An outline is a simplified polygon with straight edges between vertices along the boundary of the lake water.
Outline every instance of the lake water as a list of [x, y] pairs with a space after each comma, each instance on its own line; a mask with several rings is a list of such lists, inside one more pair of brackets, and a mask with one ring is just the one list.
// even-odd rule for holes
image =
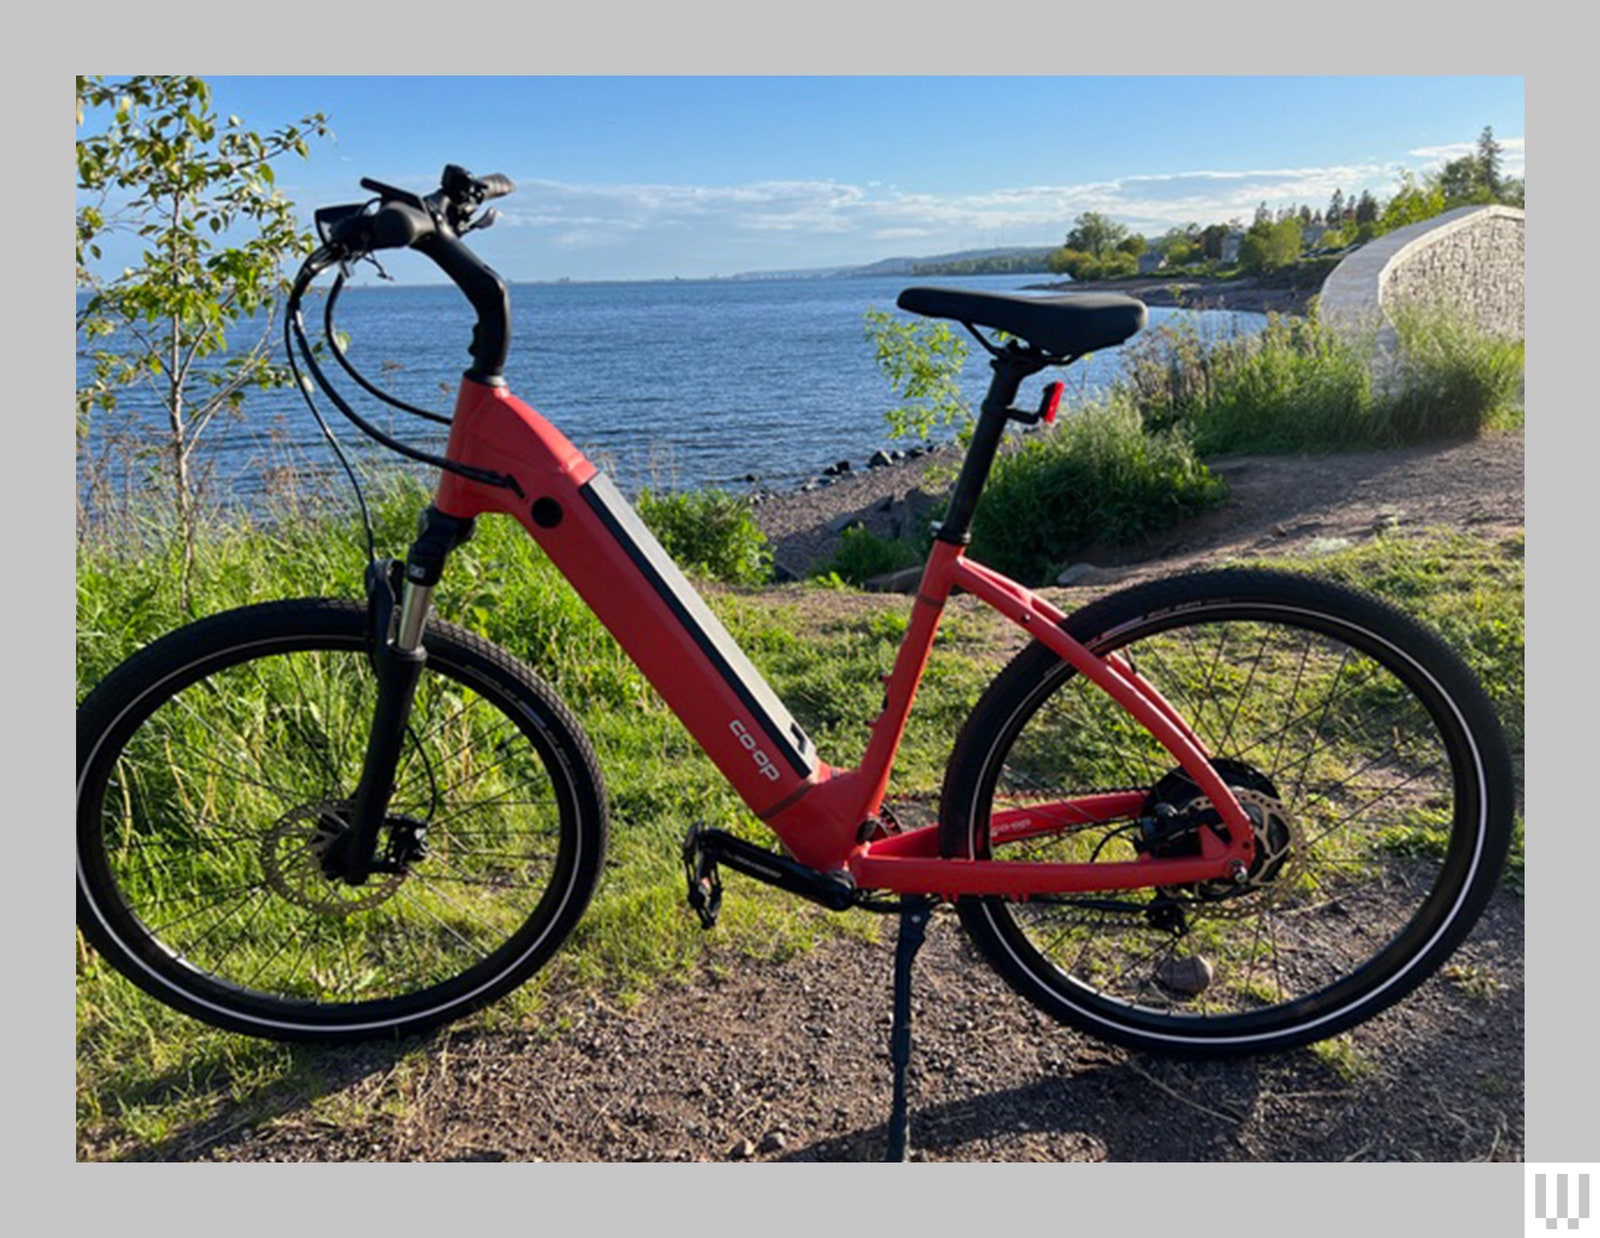
[[[1042, 276], [912, 278], [900, 276], [756, 281], [684, 281], [620, 284], [513, 285], [513, 338], [506, 373], [513, 392], [552, 421], [585, 453], [610, 467], [627, 491], [645, 484], [745, 488], [750, 474], [775, 488], [793, 484], [842, 459], [859, 468], [876, 449], [899, 445], [888, 439], [882, 413], [894, 400], [866, 338], [864, 316], [869, 309], [893, 309], [897, 293], [914, 282], [1017, 292]], [[472, 313], [453, 286], [348, 287], [339, 298], [337, 327], [349, 336], [349, 358], [372, 382], [409, 403], [448, 414], [467, 355]], [[207, 432], [204, 449], [216, 486], [244, 497], [259, 490], [264, 468], [285, 459], [331, 467], [334, 459], [300, 397], [288, 389], [249, 394], [243, 415], [214, 424]], [[1059, 375], [1073, 394], [1099, 390], [1115, 378], [1120, 362], [1116, 349], [1031, 380], [1018, 404], [1036, 403], [1039, 386]], [[369, 419], [417, 445], [438, 448], [442, 431], [347, 390], [346, 398]], [[985, 358], [971, 340], [962, 386], [974, 408], [990, 377]], [[1253, 331], [1266, 320], [1260, 314], [1206, 314], [1213, 329]], [[320, 404], [339, 438], [353, 447], [367, 441], [324, 399]], [[307, 332], [321, 333], [322, 301], [307, 299]], [[134, 396], [125, 405], [151, 418], [155, 408]], [[1151, 309], [1152, 326], [1177, 312]]]

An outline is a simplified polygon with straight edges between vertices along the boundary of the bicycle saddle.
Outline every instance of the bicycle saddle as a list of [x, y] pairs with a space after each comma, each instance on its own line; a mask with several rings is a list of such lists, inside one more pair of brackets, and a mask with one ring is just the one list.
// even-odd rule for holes
[[1001, 330], [1053, 356], [1073, 357], [1122, 343], [1146, 326], [1148, 312], [1143, 302], [1125, 295], [1109, 293], [1070, 293], [1042, 296], [1026, 296], [947, 288], [915, 287], [904, 290], [896, 301], [899, 308], [915, 314]]

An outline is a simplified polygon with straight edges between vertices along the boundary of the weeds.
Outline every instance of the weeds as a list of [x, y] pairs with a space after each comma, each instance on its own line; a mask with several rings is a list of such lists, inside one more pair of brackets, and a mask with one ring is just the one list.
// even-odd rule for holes
[[917, 566], [926, 560], [927, 546], [902, 538], [884, 538], [872, 533], [864, 527], [856, 526], [843, 531], [841, 547], [827, 560], [817, 565], [811, 575], [823, 579], [833, 578], [858, 586], [874, 577]]
[[646, 489], [640, 492], [635, 506], [672, 558], [688, 573], [731, 584], [758, 585], [771, 579], [773, 558], [769, 543], [756, 522], [747, 499], [718, 490], [660, 491]]
[[1522, 376], [1523, 344], [1488, 335], [1458, 315], [1436, 310], [1396, 312], [1394, 356], [1379, 366], [1381, 380], [1373, 380], [1376, 339], [1350, 340], [1316, 319], [1270, 315], [1265, 329], [1254, 335], [1206, 335], [1188, 318], [1151, 331], [1126, 347], [1124, 375], [1118, 390], [1133, 402], [1147, 431], [1182, 430], [1202, 457], [1236, 453], [1279, 453], [1386, 447], [1446, 436], [1471, 434], [1515, 422], [1515, 403]]
[[1053, 432], [1031, 436], [1016, 450], [999, 456], [973, 523], [973, 555], [998, 570], [1029, 583], [1045, 582], [1075, 552], [1094, 542], [1127, 543], [1176, 524], [1180, 519], [1220, 503], [1226, 496], [1226, 484], [1209, 472], [1182, 435], [1144, 432], [1137, 414], [1125, 399], [1115, 398], [1074, 412]]

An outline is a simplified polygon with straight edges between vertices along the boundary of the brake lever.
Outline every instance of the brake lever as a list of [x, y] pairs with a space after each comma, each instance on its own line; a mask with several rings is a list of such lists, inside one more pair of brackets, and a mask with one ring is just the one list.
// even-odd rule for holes
[[492, 226], [499, 219], [499, 213], [495, 208], [490, 207], [476, 218], [468, 221], [466, 225], [458, 231], [457, 235], [461, 236], [474, 231], [485, 229]]

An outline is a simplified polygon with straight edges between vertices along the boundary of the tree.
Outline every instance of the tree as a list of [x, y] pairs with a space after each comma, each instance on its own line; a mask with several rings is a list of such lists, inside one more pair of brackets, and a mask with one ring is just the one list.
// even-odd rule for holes
[[1210, 224], [1203, 229], [1200, 236], [1200, 246], [1204, 258], [1213, 261], [1221, 261], [1224, 242], [1231, 229], [1225, 224]]
[[1184, 228], [1173, 227], [1155, 241], [1152, 247], [1165, 256], [1170, 265], [1181, 266], [1202, 258], [1201, 245], [1202, 232], [1197, 224], [1191, 224]]
[[1380, 216], [1380, 225], [1383, 232], [1434, 217], [1445, 209], [1445, 195], [1437, 184], [1431, 181], [1420, 185], [1410, 172], [1402, 170], [1399, 176], [1399, 187], [1393, 197], [1385, 204]]
[[1477, 157], [1480, 173], [1481, 183], [1490, 196], [1491, 200], [1499, 200], [1502, 191], [1501, 164], [1501, 148], [1494, 138], [1492, 128], [1486, 125], [1480, 135], [1477, 147]]
[[969, 436], [974, 418], [961, 390], [959, 374], [967, 352], [967, 343], [945, 323], [925, 320], [905, 321], [887, 311], [870, 309], [865, 314], [867, 339], [873, 345], [876, 363], [901, 403], [883, 413], [892, 436], [928, 439], [937, 427], [955, 424], [961, 438]]
[[[77, 314], [78, 344], [89, 364], [87, 382], [76, 391], [80, 433], [94, 410], [112, 412], [130, 387], [151, 390], [165, 420], [162, 451], [183, 551], [184, 593], [193, 556], [196, 518], [192, 459], [204, 432], [220, 413], [238, 409], [248, 389], [282, 383], [286, 376], [272, 360], [277, 296], [287, 287], [287, 265], [310, 249], [310, 236], [298, 227], [292, 204], [277, 190], [273, 162], [287, 155], [308, 156], [308, 138], [328, 133], [326, 118], [318, 112], [263, 135], [249, 129], [235, 115], [219, 121], [205, 80], [190, 76], [137, 76], [115, 81], [77, 77], [76, 275], [79, 289], [89, 294]], [[120, 232], [136, 239], [143, 249], [138, 264], [109, 276], [103, 272], [102, 241]]]
[[1247, 273], [1256, 274], [1292, 265], [1299, 260], [1302, 242], [1301, 228], [1297, 217], [1274, 223], [1257, 223], [1248, 230], [1240, 248], [1240, 266]]
[[1129, 229], [1096, 212], [1086, 212], [1079, 215], [1072, 230], [1067, 235], [1064, 248], [1086, 252], [1097, 258], [1105, 257], [1129, 236]]
[[1488, 203], [1491, 199], [1482, 177], [1482, 171], [1476, 155], [1472, 153], [1447, 162], [1436, 176], [1435, 181], [1448, 207]]
[[1379, 203], [1369, 190], [1363, 190], [1355, 209], [1355, 221], [1358, 226], [1371, 223], [1376, 223], [1379, 217]]

